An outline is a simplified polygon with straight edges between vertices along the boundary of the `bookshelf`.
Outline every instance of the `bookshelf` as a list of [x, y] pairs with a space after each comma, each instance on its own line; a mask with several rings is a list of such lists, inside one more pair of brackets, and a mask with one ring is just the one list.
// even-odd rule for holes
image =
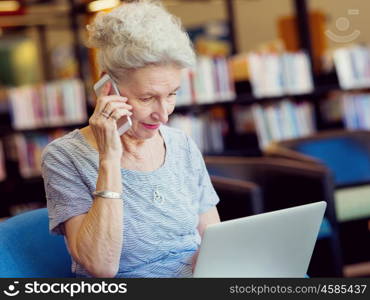
[[[74, 54], [78, 63], [78, 69], [77, 76], [84, 82], [86, 88], [86, 74], [83, 63], [86, 59], [83, 54], [79, 45], [81, 44], [81, 37], [79, 31], [78, 17], [82, 15], [86, 15], [86, 4], [79, 1], [67, 0], [69, 8], [60, 8], [51, 10], [34, 12], [33, 15], [5, 16], [0, 16], [0, 26], [11, 26], [15, 28], [35, 27], [39, 35], [41, 53], [46, 63], [43, 64], [43, 71], [46, 80], [50, 80], [52, 76], [48, 67], [50, 59], [47, 54], [47, 43], [46, 28], [49, 27], [67, 26], [73, 35], [73, 44]], [[254, 104], [268, 105], [279, 102], [285, 99], [287, 95], [283, 95], [274, 97], [264, 97], [256, 98], [253, 93], [249, 82], [235, 82], [235, 89], [236, 94], [233, 101], [218, 101], [215, 103], [205, 103], [190, 105], [181, 105], [177, 107], [175, 112], [181, 114], [186, 114], [190, 113], [197, 114], [204, 113], [215, 108], [221, 107], [224, 111], [224, 116], [228, 126], [228, 133], [225, 137], [225, 142], [224, 153], [250, 153], [254, 154], [261, 153], [254, 133], [248, 133], [242, 136], [236, 132], [235, 118], [233, 112], [233, 105], [251, 106]], [[328, 79], [325, 75], [320, 78], [313, 76], [314, 89], [310, 92], [299, 95], [289, 95], [289, 99], [295, 102], [308, 101], [312, 103], [315, 116], [316, 128], [319, 130], [327, 128], [327, 124], [322, 120], [320, 112], [320, 100], [326, 96], [329, 92], [339, 87], [337, 78], [328, 83]], [[307, 4], [305, 0], [292, 0], [297, 18], [297, 31], [299, 34], [299, 48], [308, 54], [309, 65], [311, 70], [313, 69], [313, 54], [308, 23]], [[226, 13], [231, 45], [231, 55], [238, 53], [238, 45], [236, 37], [235, 6], [235, 1], [231, 0], [223, 0]], [[6, 127], [6, 123], [9, 123], [9, 118], [5, 113], [1, 113], [0, 124]], [[333, 124], [329, 126], [343, 125], [341, 124]], [[66, 123], [63, 127], [69, 127]], [[85, 95], [90, 95], [87, 91]]]
[[[199, 103], [188, 105], [181, 105], [176, 108], [175, 112], [181, 114], [198, 114], [211, 110], [215, 107], [221, 107], [225, 110], [225, 114], [229, 127], [228, 133], [225, 137], [225, 151], [232, 150], [231, 153], [258, 153], [258, 144], [254, 143], [247, 144], [241, 143], [239, 149], [232, 147], [247, 136], [241, 136], [235, 132], [236, 124], [232, 112], [234, 105], [251, 106], [254, 104], [260, 104], [264, 106], [268, 106], [285, 100], [288, 96], [291, 101], [296, 102], [306, 101], [312, 104], [315, 127], [318, 131], [322, 130], [344, 128], [348, 128], [346, 120], [347, 116], [343, 116], [341, 120], [332, 121], [325, 117], [322, 106], [324, 105], [331, 93], [336, 91], [369, 92], [367, 85], [357, 85], [347, 86], [343, 85], [341, 78], [341, 73], [333, 70], [329, 73], [319, 72], [317, 57], [312, 48], [312, 40], [310, 32], [308, 8], [309, 1], [303, 0], [295, 0], [291, 2], [294, 6], [297, 26], [296, 31], [300, 50], [304, 51], [308, 56], [310, 72], [313, 74], [313, 89], [300, 95], [295, 94], [291, 95], [285, 94], [271, 97], [267, 96], [257, 97], [254, 94], [249, 81], [242, 81], [235, 82], [236, 98], [232, 101], [215, 101], [215, 103]], [[237, 44], [235, 40], [234, 1], [225, 1], [229, 18], [228, 23], [229, 24], [233, 53], [238, 53]], [[248, 134], [250, 140], [254, 140], [253, 133]], [[245, 150], [245, 145], [249, 148]], [[205, 153], [209, 155], [213, 153]], [[336, 66], [337, 71], [339, 66]]]
[[[12, 15], [0, 15], [1, 41], [18, 36], [22, 39], [31, 33], [31, 38], [24, 38], [26, 42], [32, 39], [37, 42], [38, 62], [41, 68], [41, 74], [35, 81], [19, 85], [12, 82], [0, 87], [0, 137], [1, 153], [5, 151], [5, 157], [0, 154], [0, 191], [3, 195], [0, 205], [0, 217], [7, 217], [29, 209], [45, 206], [45, 197], [43, 183], [40, 173], [39, 162], [41, 152], [46, 143], [70, 130], [87, 125], [87, 116], [91, 109], [88, 105], [86, 100], [89, 95], [86, 90], [86, 59], [81, 49], [81, 37], [79, 33], [79, 18], [84, 12], [83, 7], [72, 0], [68, 0], [68, 5], [59, 5], [62, 1], [51, 1], [42, 6], [34, 5], [29, 6], [23, 13]], [[49, 30], [66, 30], [72, 35], [72, 53], [76, 68], [76, 76], [56, 77], [52, 70], [50, 52], [48, 48], [50, 36], [47, 35]], [[24, 102], [27, 97], [30, 101]], [[49, 101], [52, 97], [55, 101]], [[72, 98], [77, 98], [77, 102]]]
[[[219, 151], [204, 153], [210, 155], [214, 154], [237, 155], [260, 155], [261, 153], [256, 134], [250, 131], [244, 134], [237, 133], [234, 112], [235, 105], [247, 106], [251, 107], [255, 104], [268, 105], [276, 104], [284, 100], [288, 95], [255, 98], [249, 81], [241, 82], [235, 82], [235, 96], [231, 99], [219, 99], [214, 103], [210, 102], [187, 105], [180, 105], [175, 109], [175, 114], [185, 115], [189, 114], [198, 115], [205, 114], [211, 111], [222, 109], [224, 119], [227, 124], [227, 133], [224, 137], [224, 146], [217, 149], [223, 149], [221, 154]], [[77, 2], [72, 0], [68, 0], [69, 8], [57, 10], [41, 17], [41, 12], [32, 16], [22, 15], [23, 16], [0, 17], [0, 25], [9, 24], [15, 28], [34, 27], [38, 31], [41, 48], [41, 53], [45, 60], [43, 71], [46, 80], [51, 80], [52, 75], [48, 66], [50, 59], [47, 54], [47, 42], [46, 27], [67, 26], [73, 35], [73, 43], [74, 55], [78, 64], [77, 76], [85, 83], [85, 91], [88, 98], [86, 71], [83, 64], [86, 59], [80, 48], [81, 40], [78, 19], [80, 15], [86, 15], [86, 3]], [[315, 120], [318, 130], [326, 128], [319, 113], [320, 99], [325, 97], [331, 91], [339, 87], [337, 79], [329, 84], [325, 82], [322, 86], [319, 79], [314, 76], [313, 80], [314, 86], [312, 91], [297, 95], [289, 95], [290, 101], [297, 102], [307, 101], [312, 103], [315, 114]], [[294, 0], [293, 2], [298, 21], [297, 26], [299, 34], [300, 49], [308, 53], [309, 66], [312, 70], [313, 62], [307, 15], [306, 0]], [[238, 48], [236, 39], [235, 0], [223, 0], [226, 12], [230, 38], [232, 55], [238, 53]], [[18, 131], [23, 133], [35, 130], [45, 132], [61, 127], [71, 129], [75, 126], [62, 122], [61, 126], [57, 124], [49, 126], [45, 124], [34, 129], [30, 128], [18, 127]], [[0, 112], [0, 126], [4, 126], [4, 132], [12, 132], [12, 126], [7, 126], [12, 121], [6, 112]], [[64, 21], [59, 20], [64, 17]], [[323, 77], [323, 81], [328, 79]]]
[[[235, 82], [236, 96], [233, 101], [215, 101], [215, 103], [199, 103], [188, 105], [178, 105], [174, 113], [185, 114], [198, 114], [211, 110], [215, 107], [222, 107], [225, 112], [225, 118], [228, 124], [228, 133], [224, 136], [225, 148], [225, 153], [205, 153], [209, 155], [216, 154], [225, 154], [229, 153], [236, 154], [251, 153], [256, 154], [261, 153], [257, 142], [256, 144], [256, 137], [254, 133], [247, 133], [242, 136], [236, 132], [235, 118], [233, 115], [233, 107], [236, 105], [248, 105], [259, 104], [264, 105], [278, 102], [289, 96], [283, 93], [279, 96], [267, 97], [269, 96], [256, 97], [252, 89], [249, 81]], [[309, 73], [313, 68], [312, 48], [309, 39], [309, 31], [306, 2], [300, 0], [296, 0], [292, 2], [295, 9], [297, 20], [298, 18], [297, 26], [300, 37], [299, 42], [299, 48], [308, 54]], [[300, 95], [293, 94], [289, 95], [292, 101], [298, 101], [306, 100], [312, 103], [316, 115], [320, 112], [318, 97], [324, 97], [332, 88], [328, 86], [317, 86], [314, 80], [313, 91], [308, 91]], [[224, 0], [231, 45], [231, 55], [238, 53], [238, 47], [236, 39], [235, 5], [235, 1], [231, 0]], [[319, 114], [315, 119], [317, 128], [325, 128]], [[248, 143], [243, 143], [242, 140], [248, 140]]]

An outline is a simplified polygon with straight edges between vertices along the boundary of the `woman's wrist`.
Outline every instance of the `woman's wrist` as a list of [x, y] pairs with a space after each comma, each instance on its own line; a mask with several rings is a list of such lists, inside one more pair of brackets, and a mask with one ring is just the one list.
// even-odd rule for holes
[[120, 164], [122, 154], [118, 154], [118, 153], [116, 154], [99, 154], [99, 163], [102, 164], [114, 164], [114, 165], [118, 163], [119, 166]]
[[112, 173], [119, 172], [120, 172], [121, 167], [120, 164], [120, 158], [110, 157], [103, 158], [105, 157], [103, 157], [99, 158], [99, 169], [105, 173], [109, 173], [114, 172]]
[[122, 193], [121, 171], [120, 162], [121, 161], [111, 156], [108, 158], [99, 158], [99, 175], [97, 184], [96, 189], [98, 191], [104, 190], [113, 192]]

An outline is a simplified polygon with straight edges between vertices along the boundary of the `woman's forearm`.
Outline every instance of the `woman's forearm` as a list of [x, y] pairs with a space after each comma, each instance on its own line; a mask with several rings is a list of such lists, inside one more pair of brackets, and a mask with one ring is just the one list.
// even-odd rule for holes
[[[77, 237], [76, 246], [78, 257], [83, 266], [95, 277], [114, 277], [118, 271], [123, 239], [123, 203], [122, 199], [108, 199], [95, 197], [93, 204], [82, 223]], [[121, 170], [119, 161], [102, 159], [99, 164], [99, 171], [96, 188], [97, 191], [106, 190], [122, 193]]]

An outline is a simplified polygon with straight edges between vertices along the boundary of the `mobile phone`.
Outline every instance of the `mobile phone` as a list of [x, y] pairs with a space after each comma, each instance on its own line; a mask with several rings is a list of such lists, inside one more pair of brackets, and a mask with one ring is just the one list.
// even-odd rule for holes
[[[107, 81], [111, 81], [114, 92], [116, 95], [120, 95], [120, 93], [118, 89], [116, 84], [110, 76], [109, 74], [105, 74], [101, 79], [95, 83], [93, 87], [96, 94], [96, 95], [100, 95], [99, 94], [100, 89], [104, 86]], [[132, 126], [132, 122], [130, 116], [124, 116], [117, 121], [117, 126], [119, 134], [122, 135]]]

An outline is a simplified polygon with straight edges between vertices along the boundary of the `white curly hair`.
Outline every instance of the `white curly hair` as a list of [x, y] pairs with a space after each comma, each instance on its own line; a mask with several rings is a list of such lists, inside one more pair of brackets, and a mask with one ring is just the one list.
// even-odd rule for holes
[[152, 64], [157, 65], [170, 64], [174, 64], [180, 68], [190, 67], [195, 64], [195, 54], [190, 40], [188, 35], [183, 29], [180, 20], [168, 12], [160, 2], [151, 0], [137, 0], [124, 3], [108, 13], [99, 13], [92, 24], [86, 26], [89, 34], [88, 45], [90, 47], [98, 49], [98, 65], [101, 71], [106, 70], [116, 79], [122, 79], [127, 70], [144, 67]]

